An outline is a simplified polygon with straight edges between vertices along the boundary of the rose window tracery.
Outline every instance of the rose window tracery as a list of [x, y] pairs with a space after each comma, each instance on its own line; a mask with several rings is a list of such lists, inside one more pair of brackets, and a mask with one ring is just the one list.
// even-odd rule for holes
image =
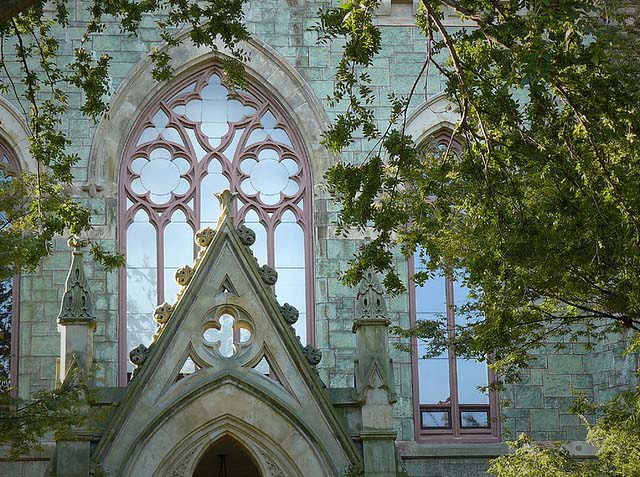
[[280, 278], [274, 288], [280, 302], [287, 302], [299, 309], [301, 318], [295, 325], [304, 343], [312, 339], [312, 327], [307, 325], [307, 310], [311, 308], [312, 271], [310, 211], [304, 209], [310, 202], [310, 180], [302, 145], [296, 130], [280, 107], [249, 81], [246, 89], [232, 91], [225, 85], [221, 70], [216, 66], [199, 72], [163, 94], [143, 115], [130, 139], [121, 173], [120, 216], [120, 245], [127, 258], [126, 276], [121, 281], [121, 315], [126, 321], [126, 340], [121, 346], [121, 357], [126, 356], [124, 351], [140, 343], [148, 345], [155, 331], [152, 311], [159, 303], [174, 301], [178, 290], [172, 275], [180, 266], [191, 264], [197, 251], [192, 241], [195, 231], [206, 226], [215, 227], [220, 211], [215, 194], [227, 188], [238, 194], [236, 218], [255, 232], [256, 240], [251, 247], [260, 264], [275, 268]]

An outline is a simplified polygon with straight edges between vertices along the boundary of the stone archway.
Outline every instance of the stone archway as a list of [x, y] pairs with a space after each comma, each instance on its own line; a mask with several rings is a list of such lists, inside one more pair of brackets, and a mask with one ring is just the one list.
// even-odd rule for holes
[[235, 439], [226, 434], [221, 438], [209, 446], [201, 456], [197, 464], [193, 473], [193, 477], [263, 477], [256, 463], [249, 452], [245, 450], [241, 444]]

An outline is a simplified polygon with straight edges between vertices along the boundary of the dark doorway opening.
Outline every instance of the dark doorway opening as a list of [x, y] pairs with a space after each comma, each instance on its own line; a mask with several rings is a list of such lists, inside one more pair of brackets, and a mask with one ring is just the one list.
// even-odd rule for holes
[[193, 477], [261, 477], [260, 471], [253, 459], [236, 440], [226, 435], [210, 446], [203, 455], [198, 463], [194, 472]]

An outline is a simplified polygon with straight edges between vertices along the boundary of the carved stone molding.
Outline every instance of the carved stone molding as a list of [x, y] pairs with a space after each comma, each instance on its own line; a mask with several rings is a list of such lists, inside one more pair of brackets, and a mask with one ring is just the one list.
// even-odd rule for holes
[[267, 465], [267, 470], [268, 474], [264, 477], [285, 477], [285, 475], [281, 468], [277, 465], [269, 455], [263, 451], [260, 452]]

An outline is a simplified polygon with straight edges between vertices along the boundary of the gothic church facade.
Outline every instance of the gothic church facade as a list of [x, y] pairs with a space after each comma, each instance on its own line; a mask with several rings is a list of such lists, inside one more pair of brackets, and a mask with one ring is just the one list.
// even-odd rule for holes
[[[341, 48], [319, 43], [311, 28], [326, 1], [270, 0], [248, 2], [247, 23], [253, 38], [248, 44], [247, 87], [230, 95], [220, 64], [221, 54], [186, 43], [173, 47], [163, 46], [152, 21], [145, 22], [138, 39], [121, 34], [116, 22], [91, 40], [91, 50], [113, 56], [111, 114], [96, 125], [80, 114], [81, 97], [71, 92], [72, 109], [63, 125], [81, 159], [74, 169], [73, 195], [94, 210], [92, 238], [127, 257], [126, 268], [109, 273], [82, 255], [82, 242], [56, 237], [52, 253], [36, 271], [3, 284], [3, 318], [12, 330], [3, 357], [16, 393], [25, 400], [41, 389], [53, 389], [74, 368], [90, 374], [98, 396], [94, 404], [108, 411], [106, 424], [67, 441], [49, 441], [18, 460], [9, 459], [7, 449], [0, 449], [0, 474], [15, 477], [50, 475], [169, 476], [257, 476], [478, 477], [485, 474], [488, 460], [505, 452], [505, 441], [524, 431], [541, 440], [567, 440], [573, 453], [589, 455], [584, 429], [569, 410], [575, 390], [600, 401], [635, 383], [636, 355], [623, 356], [624, 337], [616, 337], [590, 351], [585, 343], [569, 343], [563, 351], [541, 352], [519, 382], [498, 395], [477, 390], [493, 379], [485, 363], [457, 358], [452, 351], [431, 359], [420, 359], [420, 343], [405, 342], [388, 332], [391, 325], [408, 327], [417, 320], [443, 315], [455, 323], [454, 305], [465, 303], [466, 291], [462, 285], [440, 276], [395, 298], [386, 297], [375, 274], [368, 274], [359, 288], [344, 287], [339, 278], [359, 245], [369, 236], [336, 236], [337, 210], [326, 189], [323, 175], [338, 159], [320, 146], [321, 134], [338, 110], [327, 103]], [[384, 48], [369, 72], [380, 99], [390, 90], [407, 95], [426, 57], [426, 40], [415, 27], [414, 4], [384, 0], [379, 13]], [[450, 134], [458, 116], [441, 91], [443, 79], [433, 70], [418, 83], [411, 105], [407, 131], [418, 141], [436, 141]], [[27, 129], [12, 97], [0, 97], [0, 165], [4, 175], [36, 170], [27, 146]], [[82, 34], [87, 17], [85, 1], [75, 1], [72, 23], [58, 35], [69, 55]], [[148, 53], [156, 46], [167, 49], [176, 71], [167, 84], [155, 82]], [[357, 140], [341, 159], [362, 161], [371, 145]], [[397, 256], [396, 268], [407, 281], [420, 264]], [[374, 107], [381, 119], [390, 109], [383, 101]], [[449, 28], [463, 26], [454, 16], [444, 18]]]

